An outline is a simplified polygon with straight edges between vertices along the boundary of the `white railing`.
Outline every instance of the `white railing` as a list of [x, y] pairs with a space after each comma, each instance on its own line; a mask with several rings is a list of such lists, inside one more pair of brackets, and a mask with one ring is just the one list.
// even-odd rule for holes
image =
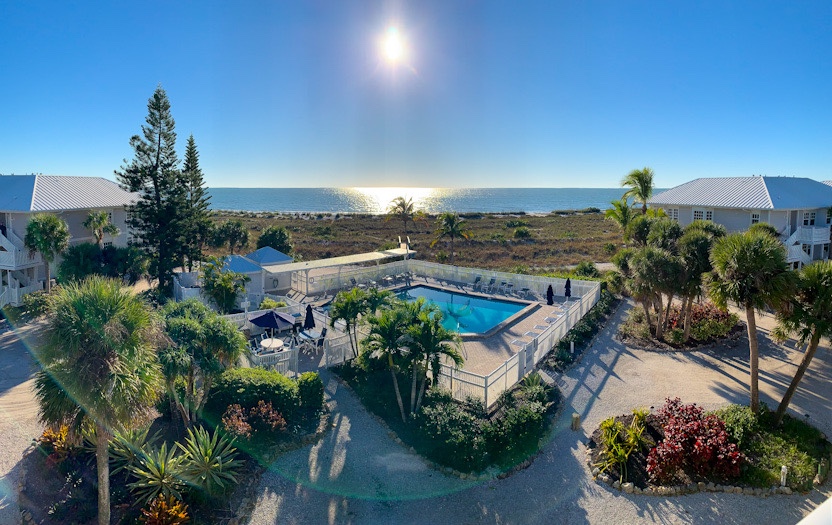
[[16, 306], [21, 304], [23, 296], [30, 293], [43, 290], [43, 282], [37, 282], [28, 286], [16, 288], [8, 287], [7, 290], [8, 295], [7, 299], [9, 303]]
[[463, 400], [470, 397], [481, 400], [486, 407], [496, 402], [501, 394], [512, 387], [535, 368], [540, 361], [545, 357], [580, 319], [596, 304], [600, 297], [600, 285], [597, 285], [595, 293], [583, 296], [579, 301], [567, 303], [567, 311], [545, 330], [522, 347], [518, 352], [489, 374], [485, 376], [455, 369], [445, 364], [441, 365], [438, 379], [438, 383], [452, 392], [456, 399]]
[[3, 286], [5, 287], [0, 287], [0, 308], [4, 306], [9, 303], [8, 296], [8, 292], [7, 287]]
[[801, 244], [796, 245], [788, 246], [787, 262], [792, 262], [799, 261], [805, 264], [811, 263], [811, 259], [809, 255], [804, 252]]
[[280, 373], [287, 376], [291, 374], [298, 375], [298, 348], [290, 348], [280, 352], [264, 354], [262, 355], [250, 354], [249, 359], [252, 365], [276, 370]]
[[[464, 400], [470, 397], [481, 400], [487, 406], [492, 405], [504, 391], [508, 390], [534, 369], [537, 365], [600, 299], [600, 283], [592, 281], [571, 280], [572, 300], [563, 304], [566, 310], [562, 316], [548, 326], [545, 330], [521, 347], [519, 351], [489, 374], [484, 376], [442, 364], [437, 383], [452, 392], [456, 399]], [[329, 282], [321, 278], [313, 284], [330, 289], [352, 286], [350, 278], [354, 278], [357, 284], [371, 285], [384, 283], [384, 277], [410, 273], [411, 283], [430, 279], [458, 286], [470, 286], [478, 276], [481, 284], [488, 284], [493, 278], [497, 286], [503, 282], [512, 283], [515, 292], [526, 288], [538, 297], [545, 297], [548, 286], [552, 285], [556, 295], [563, 296], [566, 279], [523, 275], [458, 267], [413, 260], [404, 260], [368, 268], [350, 269], [342, 272], [339, 277], [331, 277]], [[326, 366], [337, 365], [354, 358], [347, 335], [329, 339], [325, 346]], [[359, 329], [359, 341], [367, 334]]]
[[798, 234], [799, 242], [806, 244], [822, 244], [830, 242], [830, 225], [824, 226], [802, 226], [798, 227]]

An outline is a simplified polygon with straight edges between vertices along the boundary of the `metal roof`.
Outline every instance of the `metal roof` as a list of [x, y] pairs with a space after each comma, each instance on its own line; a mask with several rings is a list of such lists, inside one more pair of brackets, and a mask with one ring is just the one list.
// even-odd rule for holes
[[310, 270], [331, 267], [361, 264], [371, 262], [375, 262], [396, 257], [409, 256], [415, 255], [416, 251], [399, 248], [389, 250], [373, 252], [309, 261], [286, 264], [274, 265], [264, 265], [263, 267], [267, 272], [274, 273], [280, 273]]
[[291, 263], [293, 258], [269, 246], [265, 246], [246, 255], [246, 257], [260, 265], [282, 264]]
[[223, 258], [223, 270], [229, 270], [238, 273], [258, 273], [262, 271], [261, 267], [254, 262], [245, 257], [236, 254], [234, 255], [230, 255]]
[[0, 211], [11, 212], [33, 212], [122, 207], [129, 204], [137, 199], [138, 195], [121, 189], [117, 183], [100, 177], [85, 177], [42, 175], [10, 175], [0, 177]]
[[670, 189], [656, 195], [649, 200], [650, 205], [681, 205], [720, 208], [759, 209], [765, 210], [780, 209], [802, 209], [827, 207], [832, 205], [832, 187], [813, 179], [797, 177], [775, 177], [754, 176], [746, 177], [700, 178]]

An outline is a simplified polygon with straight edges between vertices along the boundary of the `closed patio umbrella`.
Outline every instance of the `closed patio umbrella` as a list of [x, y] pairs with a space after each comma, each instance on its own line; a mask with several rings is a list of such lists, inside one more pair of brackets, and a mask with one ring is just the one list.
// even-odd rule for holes
[[567, 299], [568, 300], [571, 296], [571, 281], [568, 277], [565, 284], [565, 289], [564, 294]]
[[310, 330], [315, 328], [315, 322], [311, 305], [307, 305], [306, 309], [306, 313], [303, 325], [303, 330]]
[[554, 292], [553, 289], [552, 285], [549, 285], [546, 292], [547, 300], [547, 305], [553, 305]]
[[295, 319], [292, 315], [281, 312], [276, 312], [271, 310], [255, 317], [252, 317], [248, 320], [253, 324], [260, 327], [282, 331], [287, 329], [291, 329], [294, 324]]

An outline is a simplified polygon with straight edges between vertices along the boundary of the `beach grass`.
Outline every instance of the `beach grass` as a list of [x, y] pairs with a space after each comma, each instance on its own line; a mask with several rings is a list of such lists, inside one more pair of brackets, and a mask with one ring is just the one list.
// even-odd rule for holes
[[[461, 213], [471, 234], [471, 240], [455, 240], [455, 264], [462, 266], [536, 273], [575, 265], [582, 261], [609, 262], [612, 253], [623, 243], [620, 228], [606, 220], [600, 211], [565, 211], [545, 215]], [[271, 225], [282, 226], [290, 230], [296, 253], [305, 261], [397, 247], [399, 236], [405, 236], [402, 223], [384, 216], [361, 214], [288, 214], [241, 212], [216, 212], [212, 218], [217, 222], [233, 219], [242, 221], [250, 233], [250, 249], [254, 249], [261, 231]], [[450, 250], [450, 243], [443, 240], [432, 246], [436, 217], [430, 215], [426, 221], [408, 224], [411, 246], [417, 253], [416, 259], [445, 263]], [[228, 249], [209, 249], [210, 255], [225, 255]]]

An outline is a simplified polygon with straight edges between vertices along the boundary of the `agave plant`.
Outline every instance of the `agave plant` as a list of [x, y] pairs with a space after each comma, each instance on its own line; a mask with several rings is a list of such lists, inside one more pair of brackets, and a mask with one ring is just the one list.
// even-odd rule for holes
[[161, 494], [167, 497], [172, 496], [179, 500], [183, 500], [182, 491], [186, 486], [182, 475], [183, 469], [182, 465], [184, 457], [176, 454], [177, 448], [171, 448], [168, 452], [166, 442], [159, 449], [150, 451], [143, 455], [138, 465], [126, 467], [138, 480], [128, 485], [138, 500], [148, 503]]
[[111, 441], [109, 452], [110, 453], [111, 475], [114, 475], [123, 470], [127, 470], [132, 466], [139, 466], [142, 460], [153, 447], [160, 435], [158, 431], [148, 439], [149, 428], [137, 429], [116, 434]]
[[200, 490], [205, 497], [212, 498], [222, 494], [237, 482], [235, 474], [243, 462], [236, 459], [236, 450], [233, 446], [233, 441], [228, 439], [217, 430], [211, 434], [202, 427], [195, 429], [189, 429], [185, 444], [177, 443], [178, 447], [183, 451], [185, 460], [183, 465], [182, 474], [188, 484]]

